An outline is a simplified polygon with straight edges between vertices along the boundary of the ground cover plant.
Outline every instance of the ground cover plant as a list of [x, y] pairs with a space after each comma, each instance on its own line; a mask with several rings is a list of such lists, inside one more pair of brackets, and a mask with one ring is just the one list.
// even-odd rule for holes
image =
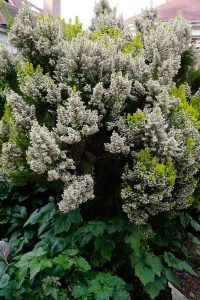
[[0, 192], [1, 237], [0, 246], [0, 299], [95, 299], [99, 300], [154, 299], [167, 290], [168, 282], [179, 285], [175, 270], [196, 275], [188, 256], [188, 239], [197, 245], [196, 252], [200, 243], [197, 237], [200, 227], [198, 223], [198, 175], [200, 159], [199, 111], [199, 94], [190, 90], [189, 84], [184, 83], [195, 55], [190, 43], [191, 37], [188, 25], [182, 17], [178, 17], [166, 24], [157, 23], [154, 10], [147, 11], [142, 19], [137, 21], [138, 32], [134, 38], [115, 9], [111, 9], [107, 1], [102, 0], [97, 3], [89, 31], [84, 31], [79, 20], [67, 23], [50, 15], [37, 15], [25, 4], [16, 18], [10, 32], [10, 41], [17, 50], [17, 56], [13, 55], [2, 44], [0, 50], [0, 74], [2, 85], [2, 116], [0, 130], [1, 145], [0, 168], [1, 181]]

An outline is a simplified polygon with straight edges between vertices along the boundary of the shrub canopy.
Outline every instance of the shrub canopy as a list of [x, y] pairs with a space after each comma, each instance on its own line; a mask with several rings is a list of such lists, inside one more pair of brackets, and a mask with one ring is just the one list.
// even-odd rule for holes
[[151, 14], [142, 23], [138, 23], [139, 32], [133, 39], [128, 29], [123, 23], [121, 17], [117, 17], [116, 10], [112, 10], [106, 1], [100, 1], [96, 6], [95, 15], [89, 32], [84, 32], [79, 22], [67, 24], [51, 15], [37, 15], [25, 5], [19, 13], [11, 30], [10, 41], [19, 53], [14, 57], [1, 45], [0, 64], [0, 76], [10, 85], [3, 91], [6, 101], [5, 112], [1, 122], [1, 173], [4, 178], [20, 186], [35, 178], [51, 186], [53, 195], [57, 192], [57, 199], [60, 210], [66, 213], [78, 207], [83, 203], [92, 200], [90, 207], [96, 211], [96, 215], [108, 213], [101, 209], [109, 206], [109, 214], [118, 214], [124, 211], [130, 220], [138, 224], [146, 223], [148, 218], [162, 212], [181, 210], [188, 207], [195, 187], [194, 175], [198, 172], [200, 157], [200, 139], [196, 117], [191, 115], [191, 111], [185, 109], [186, 105], [175, 92], [176, 78], [181, 66], [181, 56], [190, 49], [190, 31], [188, 25], [180, 16], [166, 24], [155, 23]]

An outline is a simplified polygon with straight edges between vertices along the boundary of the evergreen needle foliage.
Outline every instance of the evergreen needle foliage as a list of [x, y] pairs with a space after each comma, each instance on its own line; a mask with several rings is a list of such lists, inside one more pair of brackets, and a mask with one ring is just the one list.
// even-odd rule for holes
[[[4, 299], [93, 299], [98, 300], [148, 298], [155, 299], [166, 287], [168, 281], [178, 283], [173, 268], [196, 275], [187, 259], [187, 251], [167, 244], [168, 240], [179, 242], [181, 238], [189, 236], [186, 228], [199, 230], [197, 222], [183, 211], [192, 205], [200, 162], [200, 146], [198, 93], [190, 101], [187, 93], [189, 85], [180, 85], [182, 69], [188, 70], [188, 65], [181, 69], [184, 56], [191, 51], [189, 26], [181, 16], [164, 25], [155, 21], [156, 15], [154, 11], [146, 12], [143, 20], [137, 20], [138, 32], [134, 38], [115, 9], [111, 9], [107, 1], [102, 0], [97, 3], [89, 31], [84, 31], [78, 19], [67, 23], [50, 15], [38, 15], [29, 9], [27, 4], [22, 7], [10, 31], [10, 42], [17, 50], [17, 56], [12, 55], [4, 45], [0, 46], [0, 80], [7, 83], [2, 94], [5, 102], [4, 112], [0, 126], [1, 153], [0, 158], [0, 171], [2, 186], [1, 214], [7, 242], [1, 245], [11, 257], [5, 256], [3, 249], [0, 265], [0, 296]], [[170, 239], [170, 233], [175, 223], [180, 224], [180, 232]], [[138, 296], [134, 284], [140, 287]], [[166, 236], [166, 245], [163, 244], [162, 236]]]

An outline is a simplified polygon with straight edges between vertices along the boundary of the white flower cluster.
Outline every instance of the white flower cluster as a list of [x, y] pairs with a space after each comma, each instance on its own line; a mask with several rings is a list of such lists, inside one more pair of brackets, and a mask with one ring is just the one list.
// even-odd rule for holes
[[96, 4], [94, 10], [95, 14], [94, 18], [91, 21], [90, 31], [103, 31], [110, 29], [114, 29], [116, 26], [121, 29], [124, 29], [124, 24], [122, 16], [117, 17], [117, 12], [116, 8], [111, 9], [110, 5], [109, 5], [108, 1], [104, 0], [101, 0], [97, 3]]
[[12, 91], [9, 91], [9, 90], [5, 92], [6, 96], [6, 100], [10, 107], [12, 111], [13, 120], [16, 127], [24, 129], [28, 132], [30, 129], [35, 119], [36, 113], [35, 106], [33, 105], [30, 106], [25, 103], [22, 97], [18, 94]]
[[112, 134], [111, 139], [111, 143], [109, 144], [105, 144], [105, 149], [110, 152], [113, 153], [121, 153], [125, 155], [129, 153], [130, 151], [130, 147], [126, 145], [125, 144], [125, 137], [121, 137], [118, 133], [114, 131]]
[[93, 178], [89, 175], [82, 176], [78, 176], [74, 175], [75, 167], [73, 159], [67, 156], [67, 151], [61, 151], [58, 145], [54, 136], [54, 133], [49, 131], [45, 126], [40, 126], [36, 121], [31, 130], [30, 135], [31, 141], [31, 145], [28, 149], [27, 154], [27, 158], [31, 169], [38, 174], [42, 174], [47, 173], [48, 177], [48, 181], [55, 181], [60, 179], [64, 184], [65, 187], [63, 195], [62, 200], [59, 204], [59, 207], [62, 211], [67, 212], [78, 207], [82, 203], [94, 198], [93, 191]]
[[10, 34], [10, 41], [16, 48], [20, 50], [24, 57], [30, 60], [36, 64], [39, 64], [47, 70], [50, 70], [52, 66], [54, 66], [59, 56], [62, 56], [63, 50], [63, 46], [64, 32], [63, 32], [60, 20], [50, 15], [42, 15], [38, 16], [37, 13], [29, 9], [29, 7], [26, 3], [22, 8], [19, 14], [16, 16], [14, 25], [12, 26]]
[[[124, 201], [123, 209], [128, 215], [130, 219], [140, 224], [146, 222], [149, 216], [172, 209], [181, 209], [186, 208], [189, 204], [188, 197], [194, 192], [195, 184], [193, 177], [198, 172], [200, 160], [200, 136], [198, 130], [194, 125], [189, 116], [181, 110], [178, 110], [167, 114], [163, 113], [158, 103], [151, 109], [144, 109], [143, 114], [137, 112], [129, 117], [120, 119], [115, 124], [119, 129], [111, 134], [111, 144], [105, 144], [105, 148], [112, 153], [128, 155], [132, 156], [133, 163], [128, 173], [124, 173], [122, 177], [124, 181], [121, 196]], [[174, 175], [176, 180], [170, 183], [168, 173], [164, 172], [160, 178], [155, 176], [156, 167], [152, 172], [152, 166], [149, 170], [146, 165], [142, 166], [137, 154], [139, 149], [143, 148], [148, 147], [160, 164], [161, 170], [166, 168], [161, 164], [167, 164], [171, 163], [176, 171]], [[162, 108], [162, 101], [160, 103]]]
[[[147, 166], [143, 165], [140, 161], [135, 164], [133, 172], [129, 170], [127, 174], [123, 174], [124, 187], [121, 192], [121, 195], [124, 202], [123, 209], [127, 214], [130, 220], [131, 220], [138, 224], [138, 225], [143, 224], [148, 220], [149, 215], [155, 215], [160, 212], [164, 211], [168, 211], [174, 207], [174, 203], [172, 199], [172, 194], [174, 186], [170, 184], [168, 174], [159, 174], [155, 167], [151, 165]], [[129, 182], [136, 182], [133, 186]], [[162, 167], [165, 165], [159, 165]]]
[[8, 50], [4, 44], [0, 43], [0, 73], [1, 79], [5, 80], [5, 81], [15, 77], [16, 71], [16, 62], [14, 57]]
[[[28, 97], [35, 104], [37, 104], [43, 102], [47, 102], [51, 104], [55, 104], [61, 102], [61, 91], [60, 87], [55, 84], [52, 78], [50, 78], [47, 74], [43, 75], [42, 70], [41, 68], [37, 68], [36, 70], [31, 70], [31, 72], [26, 72], [26, 66], [22, 64], [21, 68], [19, 76], [18, 74], [18, 79], [21, 92], [23, 93], [24, 97]], [[34, 66], [30, 65], [29, 65], [31, 69]]]
[[94, 183], [92, 177], [89, 175], [85, 175], [83, 176], [75, 177], [75, 178], [72, 182], [64, 191], [63, 195], [62, 200], [59, 204], [59, 209], [62, 211], [66, 213], [78, 207], [83, 203], [84, 203], [94, 198], [93, 187]]
[[98, 125], [99, 121], [99, 117], [97, 111], [88, 109], [87, 110], [85, 106], [79, 95], [72, 93], [71, 97], [65, 102], [65, 105], [58, 108], [57, 113], [57, 122], [55, 131], [58, 134], [61, 141], [67, 144], [73, 144], [81, 141], [85, 137], [95, 134], [99, 129]]
[[103, 115], [107, 113], [109, 109], [110, 111], [112, 116], [115, 117], [119, 115], [120, 113], [124, 108], [125, 103], [126, 99], [130, 96], [132, 80], [129, 80], [128, 76], [124, 77], [123, 77], [121, 73], [113, 73], [111, 76], [110, 80], [110, 84], [109, 88], [105, 89], [103, 86], [102, 82], [97, 84], [94, 88], [93, 90], [93, 94], [89, 103], [94, 107], [99, 110], [99, 112]]
[[41, 126], [36, 122], [35, 122], [32, 127], [30, 133], [30, 141], [31, 145], [28, 149], [27, 153], [28, 161], [29, 164], [31, 169], [38, 174], [43, 174], [51, 168], [52, 164], [56, 162], [60, 157], [61, 153], [61, 151], [54, 137], [52, 131], [51, 133], [45, 125]]
[[18, 171], [18, 167], [22, 161], [23, 159], [21, 151], [17, 145], [15, 144], [17, 143], [8, 142], [4, 142], [6, 143], [3, 143], [1, 151], [0, 163], [1, 169], [1, 176], [5, 179], [3, 180], [11, 181], [11, 176], [17, 172]]

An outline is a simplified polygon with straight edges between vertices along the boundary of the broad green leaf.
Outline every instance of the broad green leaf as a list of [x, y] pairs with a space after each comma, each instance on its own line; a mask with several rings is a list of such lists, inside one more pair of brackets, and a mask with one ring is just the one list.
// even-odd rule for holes
[[195, 272], [191, 266], [185, 261], [181, 262], [182, 269], [186, 271], [192, 275], [197, 276], [196, 272]]
[[190, 218], [188, 214], [182, 213], [180, 216], [180, 220], [183, 227], [184, 228], [186, 228], [190, 223]]
[[44, 223], [45, 222], [49, 222], [55, 214], [56, 210], [55, 209], [55, 204], [53, 203], [48, 203], [48, 204], [41, 208], [42, 209], [37, 209], [33, 212], [24, 225], [24, 227], [30, 224], [33, 225], [40, 222]]
[[159, 295], [160, 291], [165, 289], [165, 287], [160, 279], [161, 278], [155, 278], [155, 281], [147, 284], [144, 288], [145, 290], [149, 295], [151, 299], [154, 299]]
[[95, 239], [94, 244], [95, 252], [98, 251], [99, 251], [102, 257], [109, 261], [110, 261], [112, 254], [113, 249], [115, 248], [115, 244], [114, 244], [113, 240], [109, 239], [109, 237], [105, 236], [102, 237], [100, 236]]
[[111, 299], [111, 298], [113, 294], [113, 289], [107, 286], [108, 287], [103, 287], [96, 293], [95, 294], [95, 299], [98, 300], [107, 300]]
[[32, 225], [35, 224], [38, 218], [38, 213], [39, 209], [36, 209], [31, 215], [28, 219], [24, 225], [24, 227], [25, 227], [30, 224]]
[[[91, 280], [89, 291], [94, 294], [94, 299], [101, 300], [107, 300], [111, 299], [112, 296], [114, 291], [114, 287], [107, 285], [109, 284], [98, 282], [100, 281], [94, 280], [92, 282]], [[111, 283], [110, 285], [112, 285]]]
[[76, 284], [78, 285], [74, 285], [72, 289], [72, 294], [75, 299], [88, 299], [83, 297], [85, 296], [86, 298], [88, 293], [87, 294], [88, 287], [86, 285]]
[[167, 263], [169, 267], [175, 268], [181, 270], [182, 270], [181, 261], [182, 260], [177, 259], [173, 254], [169, 252], [165, 252], [164, 255], [164, 259], [166, 263]]
[[67, 270], [71, 269], [74, 264], [75, 264], [75, 260], [72, 258], [67, 257], [65, 254], [60, 254], [59, 256], [53, 259], [54, 264], [56, 264], [60, 265], [66, 270]]
[[0, 282], [0, 289], [4, 289], [8, 284], [10, 279], [10, 276], [7, 274], [5, 274], [1, 277]]
[[95, 237], [96, 237], [103, 234], [104, 232], [107, 228], [106, 224], [104, 222], [98, 221], [92, 221], [88, 223], [89, 231], [91, 231]]
[[79, 253], [79, 249], [67, 249], [66, 252], [67, 255], [70, 256], [74, 256], [78, 254]]
[[41, 262], [40, 262], [36, 259], [35, 259], [31, 261], [29, 265], [30, 269], [30, 279], [32, 279], [36, 276], [35, 275], [39, 273], [41, 269]]
[[16, 205], [13, 210], [12, 217], [21, 219], [25, 219], [27, 216], [27, 210], [25, 206], [22, 206]]
[[200, 245], [200, 240], [198, 238], [191, 234], [188, 234], [191, 239], [193, 244], [198, 245]]
[[67, 216], [67, 215], [63, 213], [63, 214], [60, 213], [56, 215], [54, 221], [54, 235], [59, 234], [63, 232], [68, 232], [68, 230], [69, 230], [71, 226], [71, 222]]
[[89, 264], [86, 260], [85, 258], [81, 257], [76, 257], [78, 258], [74, 258], [76, 265], [79, 270], [83, 272], [87, 272], [87, 271], [91, 270], [91, 266]]
[[121, 219], [114, 219], [109, 222], [107, 232], [108, 230], [108, 234], [112, 234], [117, 232], [121, 232], [125, 230], [125, 221]]
[[135, 275], [139, 278], [143, 285], [145, 285], [150, 282], [153, 282], [155, 277], [155, 274], [150, 267], [145, 266], [141, 263], [138, 263], [135, 267]]
[[34, 250], [27, 253], [21, 256], [20, 260], [17, 264], [18, 267], [20, 268], [24, 266], [25, 265], [29, 264], [29, 261], [33, 259], [38, 258], [45, 255], [46, 254], [46, 250], [45, 252], [40, 246], [39, 248], [35, 248]]
[[131, 300], [131, 298], [127, 291], [119, 289], [117, 289], [114, 294], [113, 299], [114, 300]]
[[77, 210], [73, 210], [71, 211], [66, 215], [70, 222], [74, 224], [79, 223], [83, 221], [82, 217], [80, 213], [80, 209], [75, 209]]
[[179, 282], [177, 277], [175, 273], [170, 268], [166, 268], [168, 269], [165, 269], [164, 274], [165, 274], [166, 278], [168, 281], [177, 285], [179, 285]]
[[200, 254], [200, 247], [199, 245], [196, 249], [196, 252], [199, 256]]
[[19, 195], [19, 199], [18, 197], [20, 203], [21, 202], [22, 202], [30, 198], [31, 194], [23, 194]]
[[195, 221], [195, 220], [191, 218], [191, 222], [190, 220], [191, 225], [196, 231], [200, 231], [200, 224]]
[[2, 182], [1, 180], [0, 185], [0, 200], [2, 200], [6, 199], [13, 186], [14, 185], [9, 184], [5, 182]]
[[140, 250], [139, 252], [141, 245], [141, 236], [138, 234], [133, 234], [129, 236], [127, 236], [125, 241], [130, 244], [132, 249], [133, 249], [136, 254], [139, 254]]
[[7, 266], [5, 262], [1, 260], [0, 261], [0, 279], [1, 277], [5, 272], [7, 268]]
[[175, 268], [179, 270], [184, 270], [188, 272], [193, 275], [196, 275], [195, 271], [192, 268], [186, 261], [182, 261], [176, 258], [173, 254], [169, 252], [165, 252], [164, 257], [165, 260], [169, 267]]
[[147, 252], [146, 255], [146, 261], [148, 265], [149, 266], [150, 266], [153, 272], [158, 276], [160, 276], [163, 269], [163, 267], [162, 263], [161, 258], [156, 256], [153, 254], [149, 252]]

